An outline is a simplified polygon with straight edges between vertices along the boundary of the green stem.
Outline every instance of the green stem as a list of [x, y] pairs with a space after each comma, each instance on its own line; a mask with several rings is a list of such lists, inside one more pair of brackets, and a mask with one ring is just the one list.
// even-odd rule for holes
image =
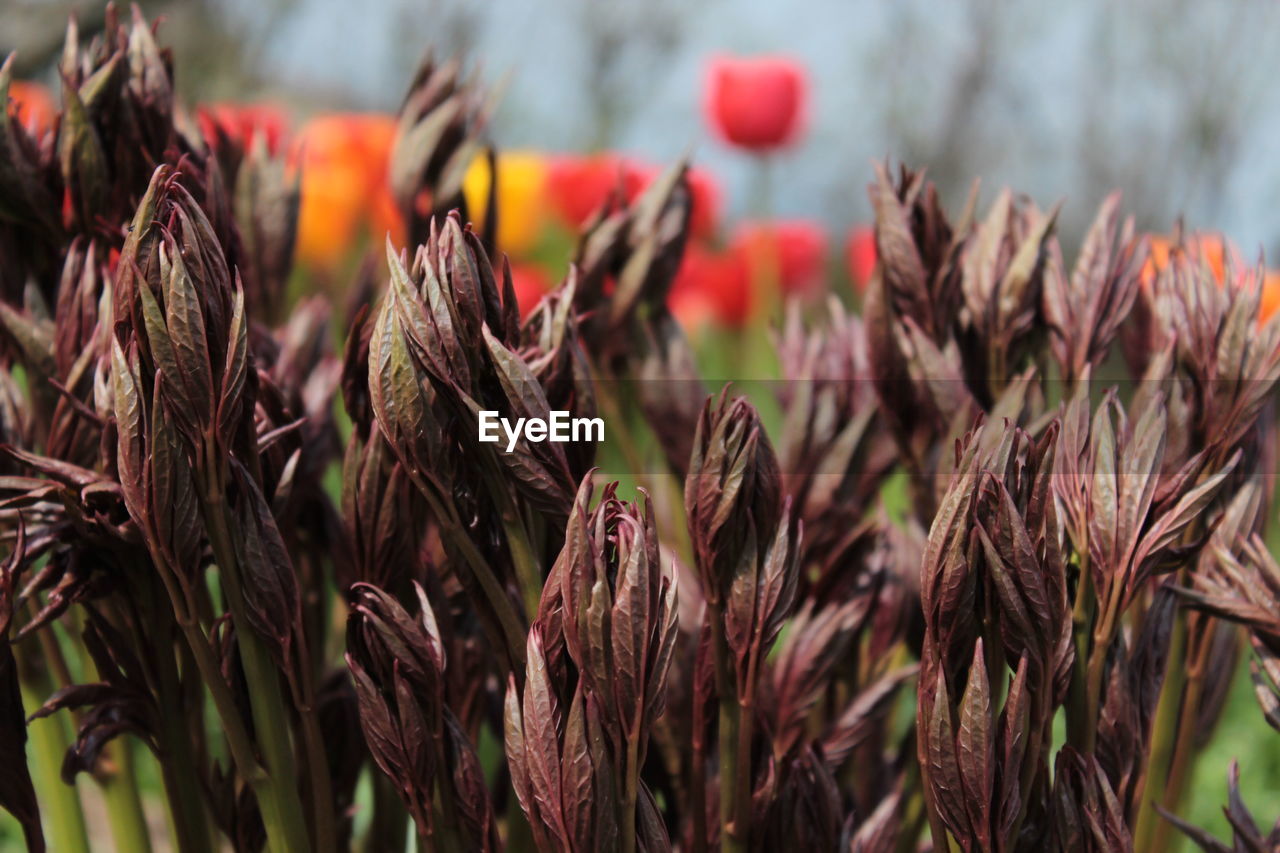
[[1087, 753], [1092, 751], [1096, 719], [1089, 719], [1087, 694], [1089, 647], [1095, 604], [1092, 578], [1087, 554], [1080, 554], [1080, 570], [1072, 616], [1075, 647], [1075, 663], [1069, 688], [1066, 720], [1068, 742], [1078, 750]]
[[137, 785], [131, 741], [121, 736], [104, 748], [104, 757], [111, 766], [98, 776], [108, 814], [111, 833], [117, 850], [147, 853], [151, 850], [150, 835]]
[[201, 793], [198, 788], [199, 780], [194, 771], [195, 764], [181, 714], [163, 714], [159, 745], [164, 757], [159, 763], [162, 781], [165, 791], [170, 822], [178, 850], [184, 853], [210, 853], [212, 846]]
[[507, 493], [505, 484], [499, 472], [488, 470], [485, 476], [491, 495], [497, 504], [517, 581], [519, 585], [528, 619], [532, 620], [539, 613], [543, 582], [543, 578], [539, 562], [515, 505]]
[[[1154, 806], [1156, 799], [1167, 812], [1179, 814], [1195, 755], [1195, 736], [1204, 685], [1205, 672], [1213, 644], [1214, 621], [1201, 614], [1189, 614], [1183, 609], [1179, 614], [1178, 630], [1182, 637], [1182, 656], [1180, 676], [1171, 671], [1167, 677], [1181, 696], [1176, 730], [1171, 745], [1153, 739], [1151, 762], [1157, 761], [1156, 746], [1166, 751], [1163, 765], [1149, 766], [1144, 790], [1151, 793], [1140, 804], [1138, 829], [1151, 837], [1147, 849], [1161, 851], [1171, 849], [1172, 824], [1156, 815]], [[1161, 704], [1157, 709], [1157, 726], [1163, 720], [1160, 716], [1165, 696], [1162, 691]], [[1157, 766], [1165, 767], [1163, 778], [1158, 778]]]
[[[161, 716], [157, 740], [157, 761], [165, 793], [166, 805], [171, 835], [180, 853], [212, 853], [212, 838], [205, 811], [203, 794], [199, 786], [202, 771], [193, 755], [191, 733], [193, 727], [198, 731], [204, 730], [203, 706], [197, 705], [186, 714], [166, 713]], [[179, 708], [184, 706], [183, 688], [175, 653], [192, 654], [186, 644], [167, 642], [174, 637], [173, 626], [182, 622], [175, 617], [186, 612], [174, 597], [177, 588], [166, 592], [172, 603], [163, 599], [154, 585], [154, 577], [158, 576], [167, 588], [170, 578], [162, 564], [157, 564], [155, 575], [151, 575], [151, 566], [144, 563], [139, 569], [139, 577], [152, 578], [152, 582], [135, 587], [144, 611], [156, 613], [155, 636], [165, 638], [164, 646], [156, 657], [156, 675], [154, 688], [162, 708]], [[135, 642], [144, 640], [135, 633]]]
[[192, 612], [185, 607], [185, 598], [179, 589], [171, 569], [163, 564], [163, 555], [153, 553], [159, 573], [168, 591], [174, 610], [175, 619], [185, 638], [192, 657], [217, 711], [232, 758], [239, 773], [251, 785], [256, 785], [265, 773], [257, 761], [251, 740], [241, 718], [237, 704], [222, 674], [220, 666], [201, 627]]
[[1085, 678], [1084, 738], [1080, 748], [1087, 753], [1092, 753], [1096, 743], [1096, 732], [1100, 709], [1102, 685], [1106, 666], [1106, 658], [1117, 628], [1118, 620], [1118, 604], [1122, 594], [1114, 584], [1108, 591], [1107, 602], [1102, 613], [1101, 620], [1094, 630]]
[[319, 724], [318, 715], [314, 706], [313, 692], [308, 685], [307, 696], [298, 709], [311, 789], [312, 810], [315, 832], [315, 849], [319, 851], [335, 851], [338, 847], [334, 808], [334, 798], [323, 738]]
[[304, 626], [302, 635], [298, 639], [298, 677], [295, 681], [296, 686], [292, 697], [299, 716], [311, 803], [311, 813], [315, 836], [315, 850], [320, 851], [335, 851], [338, 847], [336, 822], [334, 812], [334, 798], [328, 763], [315, 702], [313, 658], [309, 650], [308, 637]]
[[370, 772], [373, 798], [371, 822], [363, 844], [364, 853], [382, 853], [386, 851], [403, 851], [406, 845], [409, 816], [392, 780], [374, 765]]
[[[63, 716], [55, 714], [49, 717], [33, 720], [27, 726], [34, 760], [33, 775], [50, 850], [71, 853], [89, 853], [88, 835], [77, 787], [62, 783], [61, 766], [70, 741]], [[15, 654], [19, 668], [20, 688], [24, 707], [32, 709], [39, 707], [50, 690], [47, 677], [32, 671], [33, 667], [23, 665], [22, 655]]]
[[753, 644], [749, 656], [745, 689], [739, 693], [738, 729], [736, 749], [737, 753], [738, 773], [734, 778], [737, 789], [734, 795], [734, 805], [736, 809], [733, 815], [734, 832], [746, 844], [750, 836], [753, 771], [752, 750], [756, 692], [756, 676], [759, 666], [759, 644]]
[[731, 655], [724, 633], [722, 612], [719, 605], [708, 603], [714, 646], [717, 689], [719, 704], [718, 740], [721, 850], [725, 853], [746, 853], [747, 847], [746, 838], [741, 827], [735, 825], [734, 818], [738, 811], [735, 801], [738, 789], [737, 779], [740, 772], [739, 755], [740, 706], [737, 698], [731, 664]]
[[282, 853], [311, 850], [297, 785], [297, 776], [290, 734], [290, 723], [277, 669], [265, 644], [250, 623], [240, 581], [240, 570], [229, 528], [223, 489], [214, 487], [207, 489], [204, 504], [206, 526], [215, 560], [220, 569], [222, 585], [236, 628], [235, 636], [247, 684], [252, 715], [266, 771], [254, 787], [259, 803], [270, 849]]
[[[120, 736], [105, 745], [93, 775], [101, 790], [112, 836], [117, 850], [147, 853], [151, 850], [150, 836], [137, 784], [131, 740], [126, 736]], [[99, 680], [100, 675], [84, 643], [80, 626], [68, 627], [66, 642], [84, 666], [86, 680]], [[39, 632], [43, 646], [47, 641], [46, 656], [50, 645], [55, 650], [64, 674], [60, 678], [70, 679], [61, 652], [51, 631], [46, 629]]]
[[[924, 785], [919, 761], [908, 759], [902, 781], [905, 800], [902, 812], [901, 827], [896, 840], [894, 849], [895, 853], [910, 853], [918, 848], [922, 830], [927, 817], [926, 802], [923, 789]], [[914, 758], [917, 751], [915, 730], [913, 726], [905, 738], [899, 754]]]
[[[1158, 832], [1158, 825], [1164, 822], [1154, 807], [1157, 801], [1163, 799], [1177, 736], [1179, 713], [1185, 707], [1187, 716], [1194, 716], [1189, 706], [1183, 705], [1186, 680], [1187, 610], [1179, 608], [1166, 666], [1164, 681], [1157, 707], [1145, 772], [1139, 784], [1136, 806], [1138, 810], [1134, 834], [1134, 850], [1138, 853], [1160, 853], [1164, 849], [1154, 846]], [[1179, 582], [1185, 581], [1185, 571]]]
[[753, 177], [752, 201], [756, 216], [763, 222], [769, 221], [772, 217], [773, 207], [773, 161], [769, 154], [761, 154], [756, 159], [756, 166]]

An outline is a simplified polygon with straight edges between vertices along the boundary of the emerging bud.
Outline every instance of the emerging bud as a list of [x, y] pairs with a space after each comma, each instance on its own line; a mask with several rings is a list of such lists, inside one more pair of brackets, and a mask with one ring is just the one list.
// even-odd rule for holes
[[626, 342], [635, 322], [664, 312], [668, 293], [680, 267], [689, 230], [692, 201], [687, 174], [688, 166], [682, 161], [652, 183], [634, 203], [628, 204], [620, 191], [615, 193], [582, 233], [573, 261], [582, 273], [576, 291], [578, 309], [584, 316], [586, 346], [589, 352], [604, 364], [627, 354]]
[[243, 241], [243, 265], [241, 270], [247, 282], [247, 290], [251, 297], [249, 308], [252, 316], [266, 323], [279, 319], [281, 310], [285, 306], [285, 292], [293, 262], [301, 197], [300, 173], [290, 174], [282, 157], [272, 157], [268, 152], [266, 139], [255, 135], [234, 177], [234, 213]]
[[[579, 340], [578, 328], [573, 313], [576, 273], [572, 270], [565, 286], [542, 299], [529, 315], [521, 330], [521, 345], [517, 353], [545, 392], [550, 410], [569, 412], [573, 418], [593, 418], [597, 415], [595, 390], [589, 363]], [[578, 442], [566, 446], [565, 451], [571, 475], [581, 481], [590, 469], [594, 459], [596, 444], [588, 442]]]
[[[422, 62], [401, 108], [399, 122], [391, 154], [389, 178], [393, 194], [407, 224], [409, 241], [413, 244], [426, 242], [432, 219], [460, 209], [466, 218], [466, 202], [463, 187], [467, 169], [484, 148], [484, 139], [492, 107], [486, 94], [476, 83], [463, 75], [459, 61], [454, 60], [438, 64], [430, 55]], [[496, 228], [496, 215], [487, 217], [486, 234]]]
[[[452, 447], [475, 448], [480, 411], [498, 411], [503, 417], [550, 420], [547, 391], [518, 350], [519, 318], [508, 270], [504, 269], [501, 288], [475, 234], [463, 229], [455, 213], [434, 227], [429, 242], [418, 250], [411, 272], [388, 246], [391, 286], [374, 327], [369, 348], [370, 392], [373, 411], [384, 434], [414, 477], [439, 479], [454, 463], [450, 458]], [[485, 444], [497, 467], [509, 473], [520, 496], [558, 521], [566, 518], [576, 490], [563, 442], [521, 442], [509, 453]], [[562, 313], [560, 339], [572, 340], [569, 315]], [[546, 354], [536, 349], [527, 352], [537, 362]]]
[[784, 484], [806, 529], [805, 561], [826, 563], [834, 557], [853, 529], [861, 523], [898, 457], [891, 438], [884, 429], [869, 371], [866, 336], [860, 318], [849, 315], [834, 298], [829, 302], [827, 323], [812, 330], [804, 329], [797, 304], [791, 304], [783, 331], [775, 340], [784, 379], [778, 385], [777, 397], [786, 415], [779, 444]]
[[769, 548], [769, 543], [784, 529], [781, 482], [777, 460], [757, 412], [745, 398], [730, 398], [723, 391], [719, 398], [708, 399], [699, 420], [685, 488], [685, 506], [700, 583], [707, 601], [720, 605], [728, 603], [740, 572], [754, 572], [756, 559]]
[[160, 398], [189, 447], [196, 448], [215, 438], [228, 448], [240, 437], [252, 412], [248, 328], [242, 288], [233, 285], [223, 250], [204, 212], [169, 167], [159, 167], [136, 214], [119, 263], [120, 273], [115, 292], [116, 335], [126, 347], [131, 333], [137, 341], [145, 377], [155, 377], [164, 389]]
[[560, 695], [564, 685], [552, 679], [543, 636], [545, 627], [540, 620], [531, 627], [528, 638], [526, 679], [523, 688], [517, 686], [514, 674], [509, 676], [505, 705], [505, 748], [517, 801], [528, 817], [536, 845], [541, 853], [622, 849], [670, 850], [670, 840], [653, 796], [638, 776], [638, 769], [622, 771], [630, 762], [613, 754], [603, 719], [609, 713], [600, 706], [602, 700], [582, 680], [570, 695]]
[[1139, 291], [1139, 278], [1146, 253], [1144, 244], [1135, 238], [1132, 217], [1119, 224], [1119, 192], [1108, 195], [1086, 235], [1071, 275], [1067, 275], [1056, 243], [1050, 246], [1049, 263], [1045, 270], [1043, 308], [1051, 339], [1051, 348], [1065, 381], [1069, 384], [1084, 376], [1087, 368], [1097, 370], [1105, 360], [1122, 323], [1129, 315]]
[[434, 614], [421, 587], [416, 587], [420, 610], [416, 620], [394, 599], [373, 585], [359, 583], [352, 589], [346, 660], [356, 686], [361, 724], [376, 764], [391, 778], [423, 838], [438, 839], [441, 847], [485, 851], [497, 849], [497, 833], [488, 792], [479, 759], [459, 723], [443, 699], [445, 660], [444, 646]]
[[126, 219], [157, 165], [166, 162], [173, 148], [189, 149], [175, 129], [172, 60], [168, 50], [159, 48], [152, 28], [135, 5], [131, 23], [122, 23], [114, 5], [108, 5], [101, 37], [81, 46], [74, 18], [69, 25], [59, 69], [63, 80], [64, 113], [58, 140], [62, 177], [72, 203], [76, 230], [93, 233], [103, 221], [114, 223]]
[[643, 509], [616, 498], [616, 484], [607, 485], [596, 509], [588, 511], [593, 491], [590, 476], [583, 479], [566, 531], [565, 544], [547, 582], [542, 609], [559, 600], [566, 649], [599, 702], [621, 765], [628, 741], [638, 742], [642, 762], [650, 724], [662, 714], [667, 672], [676, 635], [674, 581], [663, 574], [659, 560], [658, 539], [651, 507], [647, 503]]

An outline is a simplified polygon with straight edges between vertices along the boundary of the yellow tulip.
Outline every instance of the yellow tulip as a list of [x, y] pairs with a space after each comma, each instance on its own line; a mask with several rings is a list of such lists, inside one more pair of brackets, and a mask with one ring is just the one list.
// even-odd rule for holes
[[[497, 159], [499, 212], [497, 241], [499, 250], [517, 257], [527, 254], [536, 244], [544, 223], [544, 210], [547, 161], [540, 153], [529, 151], [502, 152]], [[464, 177], [464, 192], [473, 222], [480, 223], [485, 220], [490, 181], [488, 159], [482, 156], [473, 161]]]

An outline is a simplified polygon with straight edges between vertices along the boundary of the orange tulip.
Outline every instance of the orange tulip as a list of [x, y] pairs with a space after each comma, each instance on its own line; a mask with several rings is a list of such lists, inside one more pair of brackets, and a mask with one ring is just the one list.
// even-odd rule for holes
[[322, 115], [307, 123], [299, 132], [293, 148], [301, 170], [301, 205], [298, 228], [297, 253], [300, 262], [318, 268], [332, 268], [344, 258], [367, 229], [378, 241], [389, 231], [396, 243], [403, 242], [403, 226], [399, 212], [390, 194], [387, 179], [391, 148], [396, 129], [394, 116], [374, 114]]
[[[1237, 249], [1221, 235], [1212, 233], [1195, 233], [1185, 238], [1182, 245], [1190, 259], [1201, 261], [1207, 265], [1219, 286], [1226, 284], [1228, 259], [1236, 273], [1233, 285], [1239, 287], [1255, 287], [1256, 275], [1253, 269], [1246, 267]], [[1172, 255], [1180, 250], [1167, 236], [1154, 235], [1149, 238], [1150, 253], [1142, 272], [1142, 285], [1149, 288], [1156, 274], [1167, 266]], [[1265, 271], [1261, 287], [1258, 320], [1259, 324], [1267, 323], [1280, 307], [1280, 271]]]
[[[499, 249], [515, 257], [524, 256], [535, 247], [543, 229], [548, 166], [546, 158], [541, 153], [526, 151], [501, 152], [497, 160], [498, 182], [498, 229], [497, 240]], [[473, 222], [479, 223], [485, 220], [490, 184], [488, 158], [478, 156], [469, 167], [464, 179], [464, 189], [469, 213]]]
[[[1199, 232], [1185, 236], [1181, 247], [1192, 260], [1201, 260], [1207, 264], [1218, 283], [1222, 284], [1225, 280], [1226, 272], [1226, 261], [1229, 254], [1235, 266], [1240, 267], [1238, 253], [1219, 233]], [[1152, 235], [1149, 239], [1150, 253], [1141, 275], [1144, 284], [1149, 284], [1158, 272], [1166, 267], [1172, 254], [1180, 250], [1168, 236]]]
[[18, 122], [39, 138], [49, 129], [58, 113], [53, 97], [43, 85], [29, 81], [15, 80], [10, 82], [8, 111]]
[[1263, 282], [1259, 310], [1259, 324], [1266, 323], [1280, 310], [1280, 271], [1267, 271]]

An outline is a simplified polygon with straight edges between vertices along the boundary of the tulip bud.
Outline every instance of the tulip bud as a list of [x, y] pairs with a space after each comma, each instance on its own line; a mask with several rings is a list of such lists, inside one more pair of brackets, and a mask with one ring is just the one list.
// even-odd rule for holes
[[101, 36], [87, 46], [79, 44], [79, 32], [74, 20], [69, 25], [59, 70], [63, 80], [64, 117], [59, 133], [59, 148], [63, 179], [73, 203], [77, 230], [92, 232], [100, 221], [118, 222], [127, 218], [157, 164], [165, 162], [172, 149], [188, 147], [175, 131], [171, 55], [157, 45], [151, 26], [135, 6], [130, 24], [122, 22], [114, 5], [108, 6]]
[[13, 75], [14, 56], [10, 54], [0, 65], [0, 103], [4, 103], [4, 109], [0, 111], [0, 148], [3, 158], [0, 162], [0, 217], [7, 223], [21, 224], [30, 223], [45, 231], [45, 237], [58, 235], [59, 228], [56, 218], [57, 206], [43, 174], [51, 163], [45, 164], [38, 145], [8, 108], [14, 86]]
[[1084, 853], [1107, 853], [1111, 851], [1132, 849], [1133, 842], [1126, 821], [1126, 817], [1096, 759], [1090, 755], [1080, 753], [1070, 746], [1064, 746], [1058, 754], [1055, 769], [1055, 793], [1052, 802], [1052, 843], [1054, 849], [1080, 851]]
[[161, 374], [154, 378], [155, 391], [148, 396], [143, 387], [137, 346], [130, 346], [127, 353], [118, 341], [112, 340], [111, 382], [118, 443], [116, 463], [125, 505], [157, 559], [176, 572], [179, 579], [189, 584], [196, 578], [202, 546], [198, 499], [194, 479], [171, 416], [157, 398], [166, 379]]
[[864, 312], [870, 373], [885, 420], [904, 457], [924, 519], [932, 513], [932, 448], [947, 435], [952, 420], [970, 424], [973, 410], [956, 349], [948, 349], [961, 295], [959, 257], [966, 229], [953, 228], [942, 208], [935, 187], [925, 182], [922, 174], [904, 170], [895, 184], [886, 167], [877, 166], [877, 180], [867, 188], [876, 214], [875, 241], [879, 266], [866, 292]]
[[1127, 413], [1111, 388], [1089, 422], [1087, 392], [1082, 388], [1064, 411], [1062, 442], [1058, 452], [1060, 473], [1052, 484], [1066, 516], [1066, 529], [1076, 550], [1087, 554], [1095, 588], [1103, 602], [1113, 595], [1120, 613], [1135, 599], [1150, 576], [1175, 569], [1197, 553], [1213, 526], [1213, 509], [1241, 457], [1238, 449], [1218, 467], [1207, 467], [1199, 455], [1167, 479], [1162, 473], [1166, 461], [1167, 413], [1162, 393], [1136, 397]]
[[[68, 248], [60, 282], [51, 344], [52, 366], [43, 357], [35, 361], [30, 360], [31, 345], [22, 346], [24, 363], [33, 374], [43, 380], [32, 385], [36, 402], [52, 401], [52, 413], [42, 412], [49, 420], [45, 450], [49, 456], [92, 469], [98, 457], [101, 430], [98, 424], [85, 417], [80, 404], [92, 409], [96, 366], [110, 358], [111, 314], [111, 278], [106, 261], [107, 251], [102, 243], [75, 237]], [[9, 310], [0, 309], [6, 328], [11, 327]], [[68, 393], [56, 393], [51, 383], [55, 381]], [[36, 323], [28, 322], [32, 330], [22, 337], [30, 338]]]
[[422, 359], [411, 355], [410, 342], [417, 343], [416, 333], [410, 330], [406, 317], [420, 318], [424, 307], [415, 289], [407, 285], [407, 276], [400, 260], [392, 255], [387, 247], [392, 271], [392, 286], [384, 300], [369, 340], [367, 361], [369, 403], [382, 434], [408, 471], [415, 474], [436, 471], [445, 460], [443, 450], [443, 427], [434, 413], [435, 394]]
[[[1065, 565], [1058, 546], [1060, 538], [1050, 487], [1056, 431], [1052, 426], [1038, 442], [1017, 428], [988, 421], [966, 436], [957, 451], [956, 472], [940, 502], [921, 564], [921, 599], [925, 620], [917, 711], [918, 757], [924, 767], [935, 840], [944, 829], [966, 849], [1005, 849], [1016, 844], [1015, 828], [1027, 822], [1038, 827], [1044, 820], [1043, 804], [1048, 792], [1046, 736], [1065, 697], [1075, 658]], [[1001, 708], [994, 705], [991, 684], [1003, 684], [1011, 669], [1013, 677]]]
[[392, 455], [380, 433], [374, 433], [362, 442], [354, 433], [348, 445], [343, 466], [343, 490], [341, 502], [346, 550], [343, 568], [347, 577], [342, 587], [358, 581], [370, 582], [384, 589], [400, 589], [416, 562], [416, 535], [404, 521], [414, 505], [405, 472]]
[[960, 319], [962, 326], [980, 342], [968, 358], [974, 365], [969, 376], [991, 376], [987, 387], [977, 387], [979, 399], [995, 399], [1011, 374], [1022, 367], [1024, 359], [1034, 354], [1033, 346], [1039, 344], [1042, 304], [1041, 295], [1050, 240], [1057, 218], [1058, 206], [1046, 215], [1029, 204], [1015, 204], [1011, 191], [1004, 190], [997, 198], [985, 220], [977, 224], [963, 254], [961, 280], [964, 304]]

